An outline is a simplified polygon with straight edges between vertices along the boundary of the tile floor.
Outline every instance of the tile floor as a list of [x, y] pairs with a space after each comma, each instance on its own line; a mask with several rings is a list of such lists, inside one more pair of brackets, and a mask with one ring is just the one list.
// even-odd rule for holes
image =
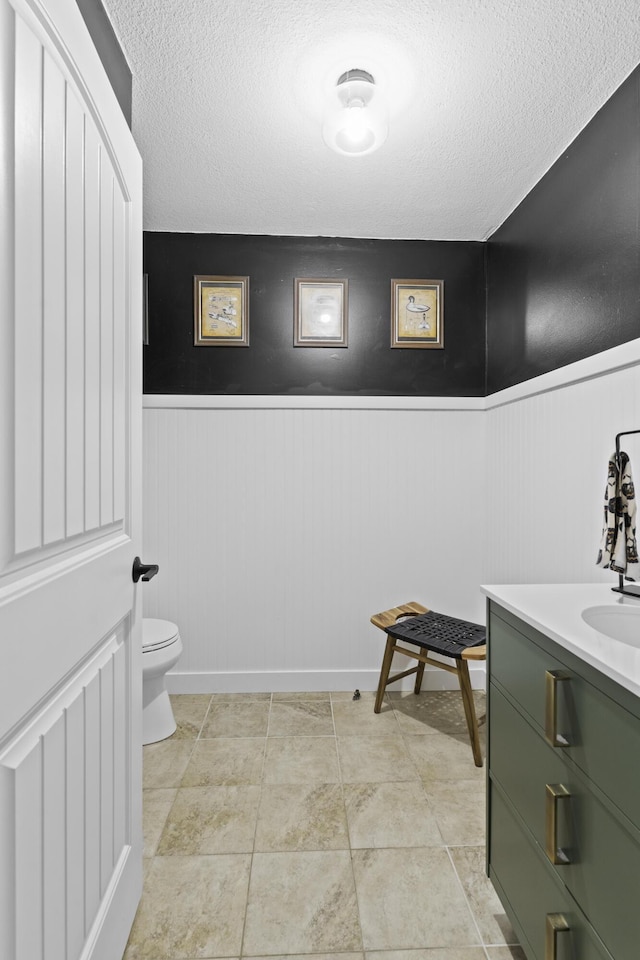
[[[420, 693], [389, 693], [380, 715], [373, 714], [373, 694], [325, 693], [233, 695], [188, 695], [172, 697], [178, 728], [172, 738], [144, 748], [145, 888], [124, 960], [236, 960], [241, 957], [302, 960], [422, 960], [526, 960], [484, 872], [484, 769], [474, 767], [458, 692]], [[484, 713], [484, 694], [476, 693], [478, 714]]]

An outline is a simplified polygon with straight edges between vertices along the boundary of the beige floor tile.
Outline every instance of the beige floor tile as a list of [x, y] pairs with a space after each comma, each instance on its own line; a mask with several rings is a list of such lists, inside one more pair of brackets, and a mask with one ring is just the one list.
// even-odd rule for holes
[[431, 811], [421, 782], [415, 781], [359, 784], [344, 784], [344, 791], [351, 848], [412, 847], [442, 845], [443, 841], [435, 819]]
[[208, 857], [156, 857], [152, 862], [146, 878], [143, 895], [130, 937], [125, 960], [198, 960], [208, 958], [239, 956], [240, 951], [251, 859], [249, 855]]
[[245, 739], [231, 739], [222, 739], [200, 740], [196, 742], [191, 759], [184, 773], [181, 785], [185, 787], [219, 785], [247, 785], [260, 784], [264, 757], [265, 738]]
[[261, 737], [266, 736], [267, 730], [270, 705], [267, 701], [233, 701], [229, 702], [212, 702], [202, 728], [200, 735], [201, 739], [238, 737], [238, 738]]
[[301, 692], [281, 692], [272, 694], [272, 698], [273, 702], [286, 701], [329, 701], [331, 697], [330, 692], [303, 691]]
[[352, 855], [365, 951], [478, 945], [478, 934], [446, 850], [442, 848], [357, 850]]
[[[459, 692], [386, 692], [382, 714], [373, 714], [375, 691], [362, 691], [360, 700], [353, 701], [353, 690], [334, 693], [172, 695], [178, 730], [171, 739], [144, 748], [145, 893], [124, 960], [237, 960], [241, 956], [272, 960], [526, 960], [519, 947], [505, 945], [515, 938], [484, 871], [484, 769], [474, 768]], [[253, 845], [255, 853], [244, 949], [241, 943]], [[475, 692], [478, 714], [484, 711], [482, 692]], [[353, 882], [354, 870], [361, 914], [359, 918]]]
[[337, 954], [333, 952], [332, 953], [312, 954], [292, 954], [276, 956], [272, 956], [252, 957], [251, 960], [364, 960], [364, 954], [361, 952], [341, 953]]
[[194, 748], [194, 741], [169, 739], [148, 745], [143, 748], [143, 788], [167, 788], [178, 787]]
[[170, 699], [177, 727], [172, 739], [196, 739], [199, 733], [206, 715], [211, 699], [211, 695], [187, 695], [171, 695]]
[[280, 738], [274, 737], [267, 740], [263, 779], [265, 783], [336, 783], [340, 780], [335, 737], [292, 737]]
[[495, 891], [485, 872], [485, 846], [450, 847], [450, 853], [484, 943], [496, 945], [503, 943], [508, 944], [517, 944], [518, 940]]
[[269, 719], [268, 736], [334, 736], [333, 720], [330, 701], [321, 701], [285, 701], [272, 703]]
[[212, 703], [223, 702], [265, 701], [271, 701], [272, 694], [269, 692], [259, 692], [253, 693], [249, 692], [237, 693], [226, 693], [215, 693], [211, 695], [212, 699]]
[[520, 946], [514, 945], [509, 946], [495, 947], [487, 947], [486, 950], [489, 960], [528, 960], [524, 951]]
[[351, 783], [416, 780], [418, 776], [415, 766], [411, 761], [402, 737], [365, 737], [347, 736], [338, 738], [338, 749], [343, 783]]
[[486, 955], [483, 947], [471, 947], [422, 949], [387, 951], [366, 951], [364, 960], [486, 960]]
[[[330, 696], [333, 703], [345, 701], [353, 701], [354, 691], [338, 691], [336, 692], [331, 692]], [[376, 690], [359, 690], [360, 696], [359, 700], [375, 701], [376, 694]], [[386, 694], [384, 699], [386, 703]]]
[[424, 784], [427, 797], [445, 843], [452, 845], [480, 845], [484, 843], [486, 830], [484, 784], [475, 780], [433, 780]]
[[348, 849], [349, 841], [342, 788], [340, 784], [263, 784], [255, 841], [255, 850], [263, 852], [342, 849]]
[[428, 736], [406, 736], [405, 741], [409, 754], [416, 766], [419, 776], [426, 781], [437, 779], [476, 779], [480, 782], [484, 782], [486, 774], [485, 766], [479, 767], [475, 766], [471, 745], [467, 735], [434, 733]]
[[158, 855], [200, 855], [226, 853], [252, 853], [260, 791], [260, 786], [209, 786], [183, 788], [179, 790], [165, 826], [158, 848]]
[[157, 788], [143, 790], [143, 828], [144, 840], [143, 857], [148, 858], [154, 856], [166, 821], [176, 796], [177, 788]]
[[349, 851], [317, 851], [289, 853], [254, 853], [242, 954], [255, 956], [260, 955], [360, 951], [362, 945]]
[[357, 701], [337, 701], [333, 703], [333, 709], [335, 728], [337, 736], [395, 736], [400, 733], [394, 711], [388, 703], [383, 703], [380, 714], [375, 714], [373, 709], [374, 699], [361, 699]]
[[[461, 695], [459, 691], [427, 691], [418, 695], [410, 693], [390, 694], [390, 702], [396, 713], [401, 732], [407, 735], [422, 735], [434, 732], [467, 734], [467, 727]], [[486, 705], [486, 698], [483, 691], [474, 691], [474, 701], [477, 719], [485, 715]]]

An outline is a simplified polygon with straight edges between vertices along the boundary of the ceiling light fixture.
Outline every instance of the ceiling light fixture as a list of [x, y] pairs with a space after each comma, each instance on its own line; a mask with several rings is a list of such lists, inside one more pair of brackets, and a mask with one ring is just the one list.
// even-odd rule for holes
[[353, 69], [345, 72], [340, 76], [326, 106], [323, 128], [323, 139], [328, 146], [340, 154], [351, 156], [362, 156], [370, 153], [377, 149], [385, 142], [388, 132], [387, 110], [380, 91], [376, 87], [373, 75], [362, 69]]

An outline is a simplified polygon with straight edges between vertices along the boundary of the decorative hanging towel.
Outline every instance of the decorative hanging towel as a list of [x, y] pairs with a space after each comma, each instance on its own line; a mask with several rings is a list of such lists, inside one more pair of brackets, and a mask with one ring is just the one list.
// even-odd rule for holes
[[636, 506], [635, 493], [629, 458], [625, 452], [620, 452], [618, 458], [615, 453], [609, 458], [604, 510], [604, 526], [596, 565], [607, 568], [625, 576], [629, 580], [640, 580], [640, 567], [636, 538]]

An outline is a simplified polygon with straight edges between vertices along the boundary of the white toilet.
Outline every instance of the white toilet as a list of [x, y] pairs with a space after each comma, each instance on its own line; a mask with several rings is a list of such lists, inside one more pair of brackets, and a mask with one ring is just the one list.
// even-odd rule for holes
[[165, 739], [175, 733], [176, 725], [166, 686], [165, 675], [175, 665], [183, 650], [182, 644], [177, 625], [167, 620], [143, 618], [142, 624], [143, 644], [143, 744], [148, 744]]

